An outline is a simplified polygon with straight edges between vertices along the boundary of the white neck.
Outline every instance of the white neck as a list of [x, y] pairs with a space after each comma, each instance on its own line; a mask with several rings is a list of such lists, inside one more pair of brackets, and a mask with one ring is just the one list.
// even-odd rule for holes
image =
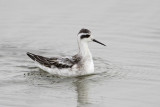
[[93, 73], [94, 71], [94, 65], [92, 57], [92, 55], [89, 49], [88, 44], [86, 41], [78, 41], [79, 49], [79, 54], [82, 58], [83, 65], [82, 69], [83, 67], [82, 71], [83, 69], [84, 73]]
[[88, 43], [84, 41], [78, 41], [79, 49], [79, 53], [82, 57], [83, 58], [88, 58], [86, 59], [91, 58], [92, 60], [92, 56], [88, 46]]

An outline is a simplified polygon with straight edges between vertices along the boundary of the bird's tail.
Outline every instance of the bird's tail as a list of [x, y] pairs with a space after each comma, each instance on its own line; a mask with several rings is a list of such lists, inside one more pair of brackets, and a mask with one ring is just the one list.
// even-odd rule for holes
[[25, 53], [33, 60], [35, 61], [37, 59], [35, 57], [36, 55], [29, 52]]
[[42, 65], [46, 66], [47, 67], [51, 67], [49, 60], [49, 58], [37, 55], [33, 54], [29, 52], [27, 52], [27, 55], [33, 60], [41, 64]]

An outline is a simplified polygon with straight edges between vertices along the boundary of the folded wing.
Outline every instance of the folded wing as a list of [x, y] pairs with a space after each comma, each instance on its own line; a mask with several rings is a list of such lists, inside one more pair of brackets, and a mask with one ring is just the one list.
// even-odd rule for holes
[[80, 57], [79, 59], [77, 55], [76, 55], [72, 57], [59, 58], [55, 57], [49, 58], [38, 55], [37, 55], [27, 52], [27, 55], [33, 60], [41, 64], [42, 65], [46, 66], [44, 67], [54, 68], [55, 67], [59, 69], [67, 68], [71, 68], [72, 66], [80, 61]]

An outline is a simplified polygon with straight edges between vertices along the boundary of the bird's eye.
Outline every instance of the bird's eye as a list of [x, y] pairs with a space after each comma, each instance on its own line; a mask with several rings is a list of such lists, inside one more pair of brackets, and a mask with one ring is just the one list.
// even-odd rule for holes
[[91, 36], [89, 35], [83, 35], [82, 34], [81, 39], [85, 38], [89, 38]]

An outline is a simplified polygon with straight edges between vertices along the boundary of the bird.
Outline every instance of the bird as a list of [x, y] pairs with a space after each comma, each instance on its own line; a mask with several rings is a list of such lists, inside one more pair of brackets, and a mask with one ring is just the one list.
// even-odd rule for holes
[[78, 47], [79, 51], [76, 55], [72, 56], [60, 57], [46, 57], [38, 55], [28, 52], [27, 53], [28, 56], [35, 62], [36, 66], [45, 71], [51, 74], [59, 76], [77, 76], [93, 74], [94, 72], [94, 65], [92, 55], [88, 46], [88, 43], [91, 42], [95, 42], [100, 44], [104, 46], [106, 46], [106, 45], [93, 38], [93, 35], [92, 35], [90, 30], [83, 28], [82, 28], [77, 35]]

